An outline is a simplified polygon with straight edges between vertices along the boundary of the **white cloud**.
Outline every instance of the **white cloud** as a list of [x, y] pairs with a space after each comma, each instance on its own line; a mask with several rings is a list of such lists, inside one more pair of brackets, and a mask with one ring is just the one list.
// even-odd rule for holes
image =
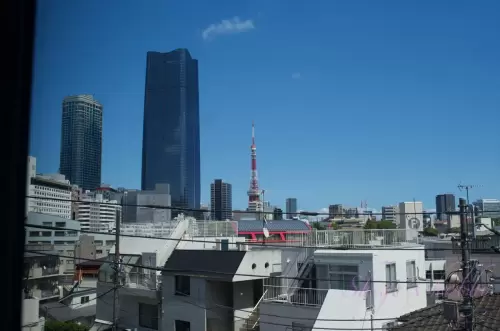
[[300, 79], [301, 77], [301, 73], [297, 72], [292, 74], [292, 79]]
[[210, 25], [202, 31], [202, 38], [205, 40], [210, 40], [214, 38], [219, 35], [223, 35], [234, 34], [245, 32], [255, 29], [253, 21], [249, 20], [241, 21], [239, 17], [235, 16], [234, 18], [230, 19], [223, 20], [219, 23]]

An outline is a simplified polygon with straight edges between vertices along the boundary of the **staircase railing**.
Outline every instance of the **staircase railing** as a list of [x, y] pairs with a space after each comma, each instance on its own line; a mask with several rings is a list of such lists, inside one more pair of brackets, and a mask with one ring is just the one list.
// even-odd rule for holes
[[268, 290], [265, 290], [263, 294], [254, 307], [246, 319], [246, 329], [249, 330], [253, 330], [259, 325], [260, 317], [258, 315], [254, 322], [252, 318], [260, 312], [260, 304], [266, 295]]

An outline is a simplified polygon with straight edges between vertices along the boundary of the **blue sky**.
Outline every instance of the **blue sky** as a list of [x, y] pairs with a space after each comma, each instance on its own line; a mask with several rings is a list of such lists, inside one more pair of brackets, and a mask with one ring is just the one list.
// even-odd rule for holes
[[298, 197], [299, 208], [316, 211], [333, 203], [358, 206], [363, 199], [373, 208], [415, 198], [424, 202], [424, 208], [434, 208], [434, 195], [446, 192], [459, 193], [455, 187], [460, 183], [483, 185], [471, 193], [471, 197], [500, 198], [500, 19], [500, 1], [481, 1], [481, 6], [469, 1], [291, 1], [287, 0], [217, 1], [163, 1], [99, 0], [69, 1], [39, 0], [31, 131], [31, 154], [38, 157], [39, 172], [55, 172], [59, 167], [61, 100], [69, 94], [92, 93], [104, 106], [103, 162], [102, 181], [118, 187], [140, 188], [143, 105], [146, 51], [167, 51], [186, 46], [199, 61], [202, 168], [202, 202], [209, 202], [209, 182], [219, 177], [233, 184], [233, 208], [245, 208], [250, 174], [249, 151], [252, 119], [256, 124], [258, 165], [261, 188], [266, 189], [266, 200], [283, 207], [286, 197]]

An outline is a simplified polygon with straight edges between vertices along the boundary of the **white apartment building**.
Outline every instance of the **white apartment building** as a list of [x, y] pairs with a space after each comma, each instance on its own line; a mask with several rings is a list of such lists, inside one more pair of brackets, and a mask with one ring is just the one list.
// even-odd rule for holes
[[76, 219], [81, 223], [81, 230], [103, 232], [108, 232], [115, 227], [117, 221], [121, 222], [121, 213], [122, 207], [117, 200], [104, 200], [102, 194], [96, 194], [95, 197], [83, 196], [81, 200], [78, 204]]
[[58, 174], [37, 175], [36, 170], [36, 158], [28, 156], [27, 189], [26, 187], [27, 197], [27, 204], [26, 213], [33, 212], [54, 215], [64, 218], [69, 219], [71, 218], [71, 195], [72, 189], [69, 181], [65, 179], [64, 175]]
[[[299, 255], [295, 258], [288, 253], [282, 268], [288, 277], [298, 277], [299, 279], [277, 283], [264, 284], [264, 296], [259, 308], [260, 314], [259, 326], [261, 331], [316, 330], [337, 329], [382, 330], [391, 326], [398, 317], [416, 310], [425, 308], [427, 303], [425, 279], [425, 255], [423, 245], [418, 244], [418, 239], [405, 239], [406, 230], [365, 231], [361, 230], [343, 231], [326, 230], [316, 232], [314, 240], [310, 241], [308, 246], [315, 243], [316, 248], [309, 251], [298, 248]], [[373, 326], [369, 319], [373, 316]], [[339, 250], [331, 249], [336, 247], [343, 248]]]

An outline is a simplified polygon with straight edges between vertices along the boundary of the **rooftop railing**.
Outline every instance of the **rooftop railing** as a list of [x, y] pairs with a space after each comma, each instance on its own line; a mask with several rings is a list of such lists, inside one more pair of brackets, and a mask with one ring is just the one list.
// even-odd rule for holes
[[191, 237], [238, 237], [238, 221], [215, 221], [192, 220], [190, 223], [189, 228], [187, 232]]
[[362, 229], [342, 230], [317, 230], [313, 229], [310, 233], [296, 234], [290, 233], [286, 234], [286, 240], [282, 245], [289, 246], [302, 246], [325, 247], [349, 247], [354, 248], [385, 247], [404, 246], [420, 244], [420, 239], [416, 230], [408, 229], [367, 230]]

